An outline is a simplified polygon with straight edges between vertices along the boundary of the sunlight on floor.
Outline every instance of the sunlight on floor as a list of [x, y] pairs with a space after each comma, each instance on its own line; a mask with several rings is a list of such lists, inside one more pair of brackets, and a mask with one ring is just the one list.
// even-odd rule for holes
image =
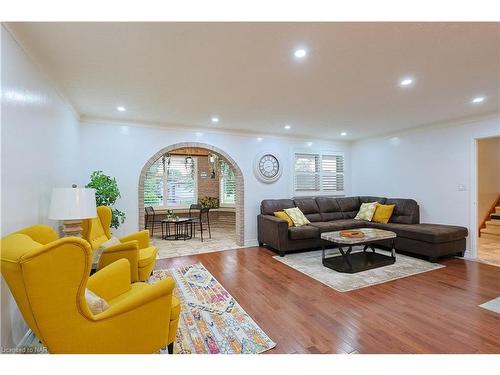
[[152, 240], [153, 244], [158, 247], [158, 259], [212, 252], [233, 249], [240, 247], [236, 242], [236, 237], [235, 228], [229, 228], [212, 228], [212, 239], [209, 238], [208, 231], [204, 231], [204, 240], [202, 243], [201, 241], [199, 232], [196, 233], [196, 237], [185, 241], [181, 240], [170, 241], [161, 239], [161, 235], [155, 232], [154, 237]]
[[500, 241], [491, 239], [483, 238], [478, 238], [478, 260], [494, 265], [500, 266]]

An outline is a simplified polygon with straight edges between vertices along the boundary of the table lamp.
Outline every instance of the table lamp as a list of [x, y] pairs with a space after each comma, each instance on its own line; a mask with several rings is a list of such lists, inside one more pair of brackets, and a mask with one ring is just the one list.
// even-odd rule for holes
[[65, 236], [72, 236], [81, 237], [82, 226], [81, 228], [82, 219], [93, 218], [97, 216], [96, 208], [95, 189], [79, 188], [75, 185], [71, 188], [54, 188], [52, 192], [48, 218], [54, 220], [63, 220], [63, 232]]

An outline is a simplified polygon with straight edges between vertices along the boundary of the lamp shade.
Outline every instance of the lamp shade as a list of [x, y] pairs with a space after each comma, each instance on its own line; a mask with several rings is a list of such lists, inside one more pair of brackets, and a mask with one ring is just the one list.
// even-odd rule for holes
[[76, 220], [88, 218], [93, 218], [97, 216], [96, 208], [95, 189], [81, 188], [54, 188], [52, 192], [48, 218], [55, 220]]

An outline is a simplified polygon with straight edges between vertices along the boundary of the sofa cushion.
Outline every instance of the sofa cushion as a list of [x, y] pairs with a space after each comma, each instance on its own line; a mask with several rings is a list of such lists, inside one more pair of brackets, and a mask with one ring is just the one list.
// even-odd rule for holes
[[321, 217], [321, 221], [325, 222], [333, 220], [343, 219], [343, 215], [339, 205], [336, 198], [328, 197], [317, 197], [316, 200], [320, 213]]
[[387, 198], [385, 204], [396, 204], [393, 213], [389, 221], [389, 223], [414, 224], [419, 223], [419, 209], [418, 205], [416, 201], [412, 199]]
[[268, 215], [274, 215], [274, 212], [281, 211], [282, 211], [286, 208], [291, 208], [295, 207], [295, 205], [292, 199], [267, 199], [262, 201], [261, 206], [261, 214]]
[[392, 231], [396, 233], [398, 237], [406, 238], [431, 243], [444, 243], [465, 238], [468, 234], [467, 228], [458, 226], [435, 224], [403, 224], [391, 223], [385, 224], [371, 223], [378, 228]]
[[344, 220], [345, 219], [351, 219], [355, 217], [359, 210], [360, 205], [359, 198], [360, 197], [344, 197], [342, 198], [337, 198], [337, 201], [339, 205], [343, 215]]
[[365, 203], [379, 202], [381, 204], [385, 204], [386, 200], [386, 198], [384, 197], [366, 196], [360, 196], [359, 198], [360, 204]]
[[294, 200], [295, 206], [299, 208], [303, 213], [309, 221], [313, 222], [317, 221], [321, 221], [321, 217], [320, 213], [319, 208], [315, 199], [313, 198], [295, 198]]
[[328, 222], [314, 222], [309, 225], [319, 228], [320, 233], [350, 229], [356, 228], [367, 227], [366, 222], [360, 220], [348, 219], [339, 219], [341, 220], [336, 220]]
[[289, 233], [289, 238], [293, 240], [310, 239], [319, 237], [319, 229], [311, 225], [303, 225], [305, 226], [297, 227], [290, 227], [288, 231]]

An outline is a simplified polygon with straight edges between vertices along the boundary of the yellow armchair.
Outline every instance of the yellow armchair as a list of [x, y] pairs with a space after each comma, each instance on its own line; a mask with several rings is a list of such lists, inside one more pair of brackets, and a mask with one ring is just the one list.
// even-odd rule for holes
[[[120, 238], [120, 244], [106, 248], [101, 255], [97, 269], [101, 269], [119, 259], [125, 258], [129, 260], [130, 266], [131, 278], [132, 282], [139, 281], [146, 281], [149, 277], [155, 266], [157, 252], [157, 248], [149, 245], [149, 230], [136, 232], [124, 237]], [[95, 218], [82, 220], [82, 237], [89, 242], [94, 251], [98, 249], [105, 242], [111, 238], [111, 234], [110, 227], [112, 214], [110, 208], [105, 206], [96, 207], [98, 216]]]
[[[172, 351], [179, 318], [180, 306], [178, 299], [172, 296], [174, 282], [172, 278], [168, 278], [151, 285], [141, 282], [131, 283], [129, 262], [125, 259], [121, 259], [105, 267], [89, 278], [91, 263], [91, 249], [88, 243], [80, 238], [68, 237], [57, 239], [57, 235], [50, 227], [38, 225], [30, 227], [5, 237], [1, 240], [1, 271], [27, 324], [47, 348], [50, 353], [154, 353], [167, 346]], [[85, 298], [86, 287], [108, 302], [109, 308], [95, 315], [89, 310]]]

